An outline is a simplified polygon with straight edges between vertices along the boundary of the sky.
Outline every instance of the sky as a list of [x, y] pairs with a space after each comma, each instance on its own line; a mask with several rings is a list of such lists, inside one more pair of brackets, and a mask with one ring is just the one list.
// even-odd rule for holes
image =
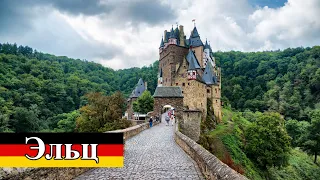
[[311, 47], [320, 44], [320, 0], [67, 0], [0, 0], [0, 43], [15, 43], [33, 48], [46, 53], [97, 62], [107, 67], [118, 69], [147, 66], [159, 59], [159, 47], [164, 30], [170, 30], [172, 26], [183, 25], [188, 38], [194, 25], [192, 19], [196, 19], [195, 23], [203, 43], [207, 38], [210, 43], [213, 51], [228, 51], [232, 50], [249, 52], [256, 51], [274, 50], [298, 47]]

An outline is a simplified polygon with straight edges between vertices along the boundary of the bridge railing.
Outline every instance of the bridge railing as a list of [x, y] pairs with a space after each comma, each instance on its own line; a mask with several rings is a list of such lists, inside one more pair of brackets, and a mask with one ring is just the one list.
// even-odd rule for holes
[[234, 170], [227, 165], [220, 161], [219, 159], [193, 140], [180, 132], [179, 129], [179, 123], [177, 122], [175, 126], [175, 134], [174, 138], [177, 144], [195, 161], [198, 165], [202, 173], [206, 178], [207, 179], [212, 179], [217, 180], [215, 179], [232, 180], [247, 180], [247, 178]]

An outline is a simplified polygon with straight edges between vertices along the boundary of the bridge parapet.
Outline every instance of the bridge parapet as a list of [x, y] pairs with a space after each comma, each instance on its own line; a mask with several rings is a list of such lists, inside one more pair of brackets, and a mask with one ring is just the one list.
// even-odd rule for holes
[[225, 180], [247, 180], [249, 179], [240, 174], [219, 160], [219, 159], [193, 140], [180, 132], [178, 126], [179, 123], [176, 123], [175, 132], [175, 134], [174, 138], [177, 144], [197, 163], [202, 173], [207, 179], [218, 180], [222, 179]]
[[[92, 168], [28, 168], [21, 172], [14, 173], [8, 174], [0, 174], [0, 179], [10, 180], [23, 179], [27, 180], [32, 179], [61, 179], [70, 180], [89, 170], [94, 169]], [[123, 129], [112, 131], [105, 132], [105, 133], [112, 132], [124, 133], [124, 140], [126, 140], [132, 137], [149, 128], [149, 123], [143, 123], [124, 129]], [[159, 124], [158, 122], [154, 122], [153, 125], [155, 125]], [[140, 123], [142, 122], [138, 122], [136, 123]]]

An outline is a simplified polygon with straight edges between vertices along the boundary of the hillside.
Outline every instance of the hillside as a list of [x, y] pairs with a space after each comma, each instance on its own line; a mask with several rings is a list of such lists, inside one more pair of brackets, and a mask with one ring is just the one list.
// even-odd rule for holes
[[27, 46], [18, 46], [15, 44], [0, 44], [0, 132], [5, 131], [32, 131], [51, 130], [57, 127], [57, 123], [62, 119], [68, 117], [68, 113], [78, 109], [87, 102], [83, 96], [89, 92], [101, 92], [106, 95], [110, 95], [116, 91], [121, 90], [124, 95], [128, 97], [140, 77], [144, 78], [148, 83], [148, 89], [153, 93], [157, 82], [155, 74], [158, 68], [158, 63], [156, 62], [148, 67], [138, 68], [133, 68], [116, 71], [96, 63], [41, 53]]
[[[223, 122], [217, 126], [215, 130], [203, 134], [199, 142], [201, 144], [212, 153], [235, 170], [251, 179], [260, 179], [289, 180], [294, 179], [303, 180], [307, 179], [312, 180], [317, 180], [320, 176], [320, 167], [313, 162], [313, 158], [309, 156], [299, 148], [297, 147], [290, 148], [288, 160], [288, 164], [281, 168], [275, 167], [271, 167], [264, 169], [258, 166], [255, 158], [250, 157], [246, 151], [246, 143], [248, 143], [248, 136], [246, 132], [251, 125], [260, 117], [264, 115], [259, 112], [254, 113], [249, 111], [243, 112], [239, 112], [231, 111], [228, 107], [223, 110]], [[270, 133], [268, 138], [272, 138]]]
[[[148, 67], [124, 69], [116, 71], [96, 63], [41, 53], [27, 46], [18, 46], [14, 44], [0, 44], [0, 95], [1, 113], [0, 130], [10, 130], [10, 122], [14, 124], [20, 116], [29, 117], [33, 119], [34, 124], [25, 124], [34, 130], [49, 129], [55, 129], [59, 120], [58, 114], [68, 113], [78, 109], [85, 103], [84, 94], [97, 91], [110, 95], [119, 89], [127, 98], [140, 77], [147, 81], [149, 90], [153, 93], [157, 82], [158, 60]], [[214, 52], [217, 64], [222, 67], [222, 96], [225, 104], [231, 104], [232, 109], [241, 110], [249, 109], [253, 111], [262, 111], [269, 110], [279, 112], [287, 119], [310, 120], [310, 111], [320, 106], [320, 47], [316, 46], [312, 48], [295, 48], [282, 51], [249, 53], [237, 52]], [[29, 122], [28, 118], [22, 121]], [[15, 113], [18, 109], [20, 113]]]

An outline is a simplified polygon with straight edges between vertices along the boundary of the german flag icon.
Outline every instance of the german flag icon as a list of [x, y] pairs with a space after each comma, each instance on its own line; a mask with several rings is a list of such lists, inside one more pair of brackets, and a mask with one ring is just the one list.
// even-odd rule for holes
[[0, 167], [124, 167], [124, 146], [123, 133], [0, 133]]

